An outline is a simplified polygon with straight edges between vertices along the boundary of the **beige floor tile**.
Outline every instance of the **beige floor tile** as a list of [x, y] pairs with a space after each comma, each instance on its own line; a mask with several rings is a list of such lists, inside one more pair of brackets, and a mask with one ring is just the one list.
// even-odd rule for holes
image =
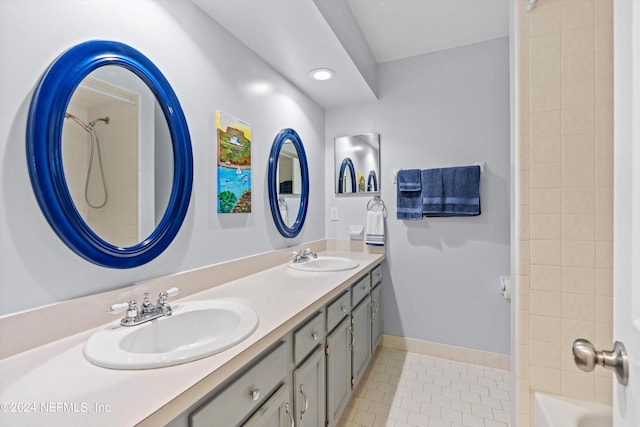
[[373, 357], [368, 370], [343, 413], [338, 427], [455, 427], [462, 426], [475, 427], [507, 427], [510, 418], [511, 406], [510, 371], [446, 359], [429, 355], [379, 348]]

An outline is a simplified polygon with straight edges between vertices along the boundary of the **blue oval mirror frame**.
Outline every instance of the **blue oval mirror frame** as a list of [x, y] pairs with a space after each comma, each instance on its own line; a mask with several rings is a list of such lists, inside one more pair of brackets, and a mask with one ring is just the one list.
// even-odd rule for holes
[[[270, 208], [275, 225], [282, 236], [289, 238], [294, 238], [299, 234], [303, 226], [306, 216], [308, 206], [309, 192], [309, 177], [308, 166], [306, 156], [302, 142], [295, 130], [287, 128], [280, 131], [276, 136], [273, 142], [270, 154], [268, 172], [268, 188]], [[291, 141], [297, 151], [300, 163], [301, 181], [301, 189], [300, 204], [295, 222], [290, 227], [285, 223], [280, 213], [278, 202], [278, 178], [277, 174], [279, 155], [284, 144], [287, 140]]]
[[355, 169], [352, 160], [349, 158], [345, 158], [342, 162], [339, 172], [338, 193], [344, 193], [343, 189], [344, 185], [344, 179], [345, 171], [348, 169], [351, 182], [351, 193], [356, 193], [356, 178]]
[[[124, 269], [136, 267], [151, 261], [166, 249], [178, 232], [187, 212], [191, 195], [193, 176], [193, 161], [190, 137], [185, 117], [177, 97], [169, 83], [156, 66], [144, 55], [130, 46], [115, 41], [88, 41], [72, 47], [57, 58], [45, 72], [39, 82], [32, 97], [27, 120], [26, 147], [29, 173], [33, 189], [39, 205], [50, 225], [67, 246], [84, 259], [104, 267]], [[155, 230], [141, 242], [131, 247], [114, 246], [97, 236], [81, 217], [74, 204], [65, 180], [62, 159], [62, 131], [65, 111], [75, 90], [84, 78], [95, 69], [108, 65], [120, 66], [137, 75], [150, 89], [161, 107], [167, 122], [172, 141], [174, 161], [174, 170], [171, 194], [166, 210]]]

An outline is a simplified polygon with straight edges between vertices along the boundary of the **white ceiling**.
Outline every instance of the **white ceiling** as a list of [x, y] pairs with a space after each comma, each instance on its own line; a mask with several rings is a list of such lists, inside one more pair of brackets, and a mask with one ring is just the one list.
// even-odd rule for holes
[[[325, 108], [335, 107], [375, 99], [377, 95], [377, 64], [501, 37], [508, 36], [509, 0], [191, 0], [299, 88]], [[332, 68], [337, 74], [330, 81], [318, 82], [309, 78], [308, 74], [312, 69], [321, 67]], [[238, 17], [242, 17], [242, 25], [238, 25]]]
[[507, 36], [509, 29], [509, 0], [346, 0], [376, 60], [380, 63], [498, 38]]

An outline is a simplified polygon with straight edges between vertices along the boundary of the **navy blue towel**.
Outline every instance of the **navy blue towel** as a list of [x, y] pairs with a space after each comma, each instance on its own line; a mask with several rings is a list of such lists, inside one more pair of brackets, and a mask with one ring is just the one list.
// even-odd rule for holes
[[397, 175], [397, 220], [418, 220], [422, 218], [421, 191], [421, 187], [420, 170], [400, 170]]
[[421, 191], [421, 171], [418, 169], [409, 169], [407, 170], [400, 170], [397, 175], [398, 191]]
[[439, 169], [431, 169], [423, 170], [421, 174], [422, 188], [421, 200], [422, 206], [422, 213], [426, 216], [442, 216], [444, 208], [443, 169], [437, 168]]
[[473, 166], [457, 167], [447, 168], [443, 169], [444, 207], [443, 214], [447, 216], [475, 216], [480, 215], [480, 166], [475, 165]]

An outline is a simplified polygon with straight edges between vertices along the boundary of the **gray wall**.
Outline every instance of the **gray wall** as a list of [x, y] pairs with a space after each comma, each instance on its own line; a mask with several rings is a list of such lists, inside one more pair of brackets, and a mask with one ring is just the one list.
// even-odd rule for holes
[[[296, 88], [188, 0], [78, 1], [0, 0], [0, 255], [0, 315], [129, 285], [139, 281], [255, 254], [325, 237], [324, 214], [324, 110]], [[180, 100], [190, 129], [194, 156], [194, 184], [190, 208], [183, 226], [173, 244], [157, 259], [143, 266], [123, 271], [103, 268], [84, 261], [65, 246], [48, 225], [31, 190], [25, 153], [25, 132], [27, 113], [32, 93], [41, 75], [55, 58], [68, 48], [90, 39], [120, 40], [139, 50], [154, 62], [172, 85]], [[312, 176], [308, 217], [303, 232], [295, 239], [283, 239], [276, 230], [270, 214], [266, 184], [269, 151], [275, 135], [284, 127], [296, 128], [304, 143]], [[252, 125], [252, 214], [216, 215], [216, 184], [215, 113], [217, 109], [247, 121]]]
[[[387, 207], [387, 273], [384, 300], [385, 333], [505, 354], [510, 352], [510, 304], [498, 292], [499, 276], [510, 276], [510, 233], [509, 60], [508, 37], [477, 44], [382, 64], [378, 71], [380, 100], [326, 112], [326, 161], [328, 178], [333, 174], [333, 137], [368, 132], [381, 133], [381, 196]], [[392, 180], [394, 169], [428, 168], [473, 164], [477, 162], [487, 162], [481, 186], [482, 216], [467, 218], [425, 218], [419, 221], [396, 221], [396, 190]], [[367, 196], [335, 197], [331, 185], [327, 185], [327, 238], [347, 239], [348, 225], [365, 223]], [[331, 221], [329, 213], [332, 206], [339, 209], [339, 221]]]

